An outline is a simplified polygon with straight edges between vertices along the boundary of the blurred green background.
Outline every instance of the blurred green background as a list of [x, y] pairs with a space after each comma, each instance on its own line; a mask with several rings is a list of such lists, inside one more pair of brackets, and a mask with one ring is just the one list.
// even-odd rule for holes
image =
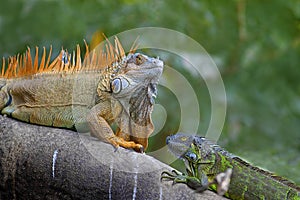
[[[96, 1], [70, 0], [59, 1], [53, 0], [44, 1], [30, 0], [25, 1], [7, 0], [1, 1], [0, 12], [0, 55], [5, 57], [26, 51], [26, 46], [33, 47], [53, 46], [54, 54], [57, 55], [62, 46], [72, 51], [77, 43], [83, 46], [83, 38], [90, 42], [95, 32], [103, 32], [108, 36], [130, 29], [140, 27], [154, 26], [163, 27], [179, 31], [198, 41], [215, 60], [221, 73], [226, 88], [227, 100], [227, 115], [224, 130], [218, 143], [233, 153], [242, 157], [254, 164], [262, 167], [293, 180], [300, 185], [300, 15], [300, 0], [294, 0], [223, 0], [217, 1], [205, 0], [201, 1], [145, 0], [124, 0], [112, 1], [100, 0]], [[168, 109], [168, 119], [161, 133], [151, 138], [149, 151], [154, 150], [164, 145], [166, 135], [176, 132], [178, 125], [178, 103], [172, 93], [164, 88], [160, 87], [158, 102]], [[201, 118], [199, 132], [207, 128], [210, 117], [210, 102], [208, 92], [202, 79], [194, 79], [190, 73], [180, 68], [182, 62], [171, 56], [164, 56], [166, 64], [177, 69], [188, 78], [198, 95], [200, 104]]]

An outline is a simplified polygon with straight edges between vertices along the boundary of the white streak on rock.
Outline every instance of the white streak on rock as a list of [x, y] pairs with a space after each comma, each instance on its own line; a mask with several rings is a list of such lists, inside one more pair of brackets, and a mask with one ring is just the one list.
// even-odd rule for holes
[[57, 157], [58, 151], [59, 150], [55, 150], [53, 155], [52, 166], [52, 177], [55, 178], [55, 165]]
[[[135, 200], [136, 199], [137, 185], [138, 172], [139, 166], [137, 161], [136, 164], [136, 165], [133, 170], [135, 175], [134, 176], [134, 184], [133, 193], [132, 200]], [[134, 155], [134, 160], [137, 160], [136, 155]]]
[[162, 186], [160, 184], [159, 193], [159, 200], [162, 200], [163, 199], [163, 195]]
[[112, 198], [111, 193], [112, 187], [112, 183], [113, 177], [112, 179], [113, 175], [113, 160], [114, 162], [113, 158], [110, 165], [110, 175], [109, 190], [109, 200], [113, 199]]

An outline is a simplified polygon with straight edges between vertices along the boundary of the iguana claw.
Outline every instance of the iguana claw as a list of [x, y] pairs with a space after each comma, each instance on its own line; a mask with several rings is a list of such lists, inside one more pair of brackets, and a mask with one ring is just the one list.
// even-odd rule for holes
[[[186, 175], [182, 173], [182, 174], [176, 171], [177, 170], [172, 170], [171, 172], [163, 171], [161, 175], [161, 180], [164, 179], [166, 179], [173, 180], [173, 184], [179, 183], [183, 183], [187, 184], [190, 188], [195, 189], [199, 192], [201, 192], [205, 191], [208, 187], [209, 186], [208, 181], [206, 176], [203, 176], [201, 180], [195, 177]], [[167, 175], [164, 175], [165, 174]]]
[[128, 149], [129, 148], [133, 149], [137, 152], [142, 153], [144, 153], [144, 149], [143, 145], [135, 143], [136, 142], [130, 141], [126, 141], [122, 138], [115, 136], [114, 136], [108, 139], [109, 144], [110, 143], [117, 148], [120, 146]]
[[[175, 170], [172, 170], [171, 173], [167, 171], [163, 171], [161, 174], [161, 180], [160, 178], [161, 182], [164, 178], [167, 179], [175, 181], [176, 177], [180, 176], [182, 175]], [[163, 175], [166, 174], [166, 176]]]

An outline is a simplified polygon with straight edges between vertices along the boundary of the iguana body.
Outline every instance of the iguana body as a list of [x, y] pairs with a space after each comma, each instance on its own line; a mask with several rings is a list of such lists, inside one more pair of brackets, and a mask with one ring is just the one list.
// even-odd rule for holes
[[[25, 55], [12, 57], [8, 61], [7, 66], [4, 59], [0, 77], [0, 109], [2, 113], [12, 117], [26, 122], [43, 125], [58, 127], [81, 129], [90, 129], [92, 134], [101, 140], [117, 146], [122, 146], [126, 148], [132, 148], [138, 151], [142, 151], [147, 148], [148, 138], [153, 130], [151, 115], [153, 105], [156, 94], [156, 85], [163, 69], [163, 62], [158, 59], [148, 57], [138, 53], [130, 53], [126, 56], [121, 44], [116, 37], [114, 48], [111, 43], [106, 44], [106, 50], [94, 51], [89, 52], [87, 44], [85, 58], [83, 64], [80, 55], [80, 49], [77, 45], [77, 53], [72, 55], [63, 50], [57, 58], [50, 63], [51, 51], [46, 62], [45, 49], [38, 64], [38, 48], [32, 61], [29, 48]], [[117, 128], [115, 135], [110, 125], [116, 122]]]
[[202, 137], [179, 133], [167, 138], [167, 143], [170, 151], [185, 161], [187, 167], [188, 175], [185, 175], [164, 173], [168, 175], [163, 178], [170, 178], [177, 182], [182, 182], [192, 186], [196, 190], [201, 191], [209, 186], [210, 188], [215, 190], [217, 189], [215, 184], [208, 184], [214, 182], [215, 177], [221, 172], [225, 172], [228, 168], [232, 168], [232, 173], [228, 191], [225, 195], [233, 199], [248, 199], [252, 200], [259, 199], [300, 199], [300, 187], [283, 178], [253, 166], [239, 158], [229, 153], [212, 142]]

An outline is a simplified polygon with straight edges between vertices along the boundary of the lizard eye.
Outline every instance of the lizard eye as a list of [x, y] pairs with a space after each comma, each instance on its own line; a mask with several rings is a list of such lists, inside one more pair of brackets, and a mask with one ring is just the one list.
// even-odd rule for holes
[[195, 161], [198, 159], [197, 155], [196, 154], [191, 152], [187, 152], [185, 156], [186, 156], [188, 160]]
[[136, 61], [135, 59], [137, 65], [140, 65], [144, 63], [145, 62], [145, 58], [141, 55], [139, 53], [136, 57]]

